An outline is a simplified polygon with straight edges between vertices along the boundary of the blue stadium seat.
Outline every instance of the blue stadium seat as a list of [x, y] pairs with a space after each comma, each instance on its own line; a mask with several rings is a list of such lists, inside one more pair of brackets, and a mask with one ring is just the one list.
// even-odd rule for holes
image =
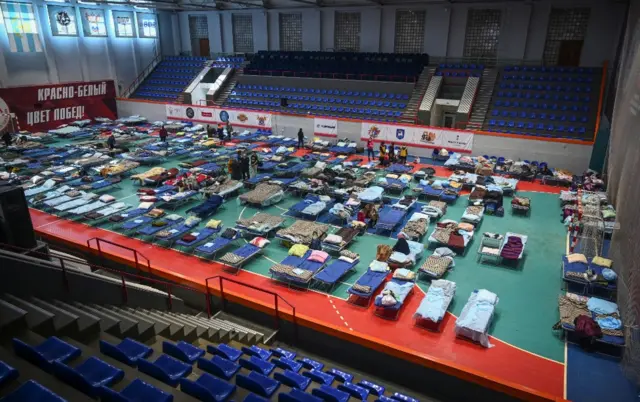
[[50, 402], [66, 402], [66, 400], [33, 380], [28, 380], [18, 388], [2, 398], [2, 402], [22, 402], [27, 401]]
[[236, 384], [241, 387], [266, 398], [270, 398], [280, 386], [279, 382], [273, 379], [252, 371], [248, 375], [240, 374], [236, 375]]
[[[173, 401], [173, 395], [159, 389], [139, 379], [135, 379], [122, 390], [119, 392], [103, 386], [100, 390], [101, 400], [106, 401], [144, 401], [165, 402], [169, 402]], [[35, 399], [21, 399], [24, 400], [37, 400], [42, 402], [53, 401], [51, 400], [37, 398]]]
[[59, 361], [52, 361], [51, 371], [56, 377], [93, 398], [98, 396], [100, 387], [109, 386], [118, 382], [124, 378], [124, 371], [113, 366], [93, 356], [73, 368]]
[[274, 373], [274, 379], [287, 386], [294, 389], [298, 389], [304, 391], [308, 387], [311, 382], [311, 379], [300, 374], [295, 371], [286, 369], [282, 372], [278, 372]]
[[29, 361], [35, 365], [46, 370], [50, 369], [53, 361], [65, 362], [78, 357], [81, 353], [80, 349], [63, 341], [53, 335], [37, 346], [31, 346], [16, 338], [11, 339], [14, 351], [19, 357]]
[[153, 362], [143, 359], [138, 359], [138, 369], [142, 372], [168, 384], [172, 386], [176, 386], [181, 378], [190, 374], [192, 370], [192, 366], [182, 362], [172, 357], [162, 354]]
[[228, 399], [236, 390], [236, 386], [216, 378], [204, 372], [196, 381], [192, 381], [186, 378], [180, 379], [181, 391], [202, 401], [207, 401], [222, 402]]

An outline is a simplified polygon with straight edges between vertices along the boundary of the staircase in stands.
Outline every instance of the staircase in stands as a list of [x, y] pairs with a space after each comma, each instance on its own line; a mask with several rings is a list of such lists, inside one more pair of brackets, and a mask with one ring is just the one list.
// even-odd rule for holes
[[482, 130], [490, 104], [494, 90], [498, 75], [498, 69], [494, 67], [486, 67], [483, 72], [477, 97], [473, 106], [472, 113], [466, 128], [469, 130]]
[[407, 106], [402, 115], [398, 120], [401, 123], [415, 123], [419, 107], [431, 79], [436, 70], [437, 66], [426, 66], [422, 71], [413, 90], [411, 97], [407, 104]]
[[235, 87], [237, 83], [244, 74], [244, 68], [242, 68], [233, 70], [233, 74], [229, 80], [225, 82], [220, 90], [216, 96], [214, 100], [214, 105], [220, 106], [224, 104]]

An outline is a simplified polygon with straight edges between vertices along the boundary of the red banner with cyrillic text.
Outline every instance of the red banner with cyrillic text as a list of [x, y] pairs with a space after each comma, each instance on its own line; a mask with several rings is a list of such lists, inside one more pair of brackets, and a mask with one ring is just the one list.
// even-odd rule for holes
[[33, 131], [44, 131], [56, 128], [61, 125], [78, 120], [91, 119], [98, 117], [103, 117], [113, 119], [117, 117], [115, 98], [116, 94], [114, 82], [110, 80], [103, 81], [81, 82], [50, 85], [4, 88], [0, 88], [0, 132], [10, 124], [13, 116], [17, 119], [19, 127], [14, 129]]

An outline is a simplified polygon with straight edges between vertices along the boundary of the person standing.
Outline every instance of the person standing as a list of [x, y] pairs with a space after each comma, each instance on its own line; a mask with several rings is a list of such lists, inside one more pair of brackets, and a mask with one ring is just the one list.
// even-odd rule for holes
[[113, 134], [113, 133], [108, 137], [107, 144], [109, 150], [114, 150], [116, 145], [116, 140]]
[[373, 140], [370, 136], [369, 139], [367, 141], [367, 150], [368, 160], [371, 161], [374, 156], [373, 144]]
[[257, 155], [256, 152], [252, 152], [250, 158], [250, 177], [255, 177], [258, 173], [259, 160]]
[[403, 145], [399, 152], [399, 155], [400, 163], [405, 164], [407, 163], [408, 151], [407, 147]]
[[298, 149], [302, 148], [304, 145], [304, 136], [302, 128], [300, 128], [297, 134], [298, 140]]
[[382, 163], [384, 159], [384, 157], [386, 153], [386, 147], [384, 142], [381, 142], [379, 149], [379, 157], [380, 163]]
[[159, 137], [161, 142], [166, 142], [166, 141], [168, 134], [168, 133], [164, 126], [162, 126], [159, 132]]
[[392, 142], [390, 145], [388, 155], [389, 153], [389, 159], [390, 163], [394, 163], [395, 161], [395, 144]]
[[250, 164], [249, 159], [246, 153], [242, 153], [241, 155], [240, 153], [240, 162], [242, 174], [242, 178], [243, 180], [247, 180], [251, 177], [249, 177], [249, 172]]
[[233, 129], [230, 123], [231, 122], [227, 122], [226, 124], [226, 128], [228, 139], [231, 140], [232, 138]]
[[222, 142], [224, 139], [224, 130], [222, 126], [223, 125], [219, 125], [217, 129], [217, 133], [218, 139]]
[[8, 131], [3, 134], [2, 138], [4, 142], [6, 147], [9, 147], [11, 144], [12, 138], [11, 133], [8, 132]]

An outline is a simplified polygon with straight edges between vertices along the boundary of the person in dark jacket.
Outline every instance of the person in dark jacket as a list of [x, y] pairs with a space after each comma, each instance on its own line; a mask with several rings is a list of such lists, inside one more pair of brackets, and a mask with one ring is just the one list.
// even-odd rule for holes
[[250, 177], [255, 177], [258, 173], [258, 167], [260, 163], [260, 161], [256, 153], [257, 152], [252, 152], [250, 158]]
[[217, 135], [220, 141], [223, 141], [224, 139], [224, 130], [222, 126], [223, 125], [219, 125], [217, 129]]
[[304, 145], [304, 134], [302, 128], [300, 128], [297, 134], [298, 140], [298, 149], [302, 148]]
[[11, 133], [7, 132], [5, 132], [2, 137], [2, 139], [4, 142], [6, 147], [9, 147], [11, 144], [12, 138]]
[[108, 148], [111, 150], [115, 149], [116, 144], [116, 140], [113, 134], [112, 134], [108, 137], [107, 144]]
[[249, 172], [250, 168], [250, 164], [249, 157], [245, 154], [247, 153], [244, 153], [240, 154], [240, 162], [243, 180], [248, 180], [250, 177]]
[[394, 163], [395, 161], [395, 144], [392, 142], [390, 145], [388, 155], [389, 153], [389, 159], [391, 163]]
[[226, 127], [227, 135], [229, 140], [233, 139], [232, 138], [233, 129], [230, 123], [231, 122], [227, 122]]
[[314, 231], [313, 234], [311, 242], [309, 248], [312, 250], [322, 250], [322, 242], [317, 231]]
[[398, 239], [392, 250], [407, 255], [411, 254], [410, 253], [410, 248], [408, 242], [402, 234], [398, 234]]
[[166, 142], [167, 136], [168, 138], [168, 133], [164, 126], [162, 126], [159, 132], [159, 137], [161, 142]]

